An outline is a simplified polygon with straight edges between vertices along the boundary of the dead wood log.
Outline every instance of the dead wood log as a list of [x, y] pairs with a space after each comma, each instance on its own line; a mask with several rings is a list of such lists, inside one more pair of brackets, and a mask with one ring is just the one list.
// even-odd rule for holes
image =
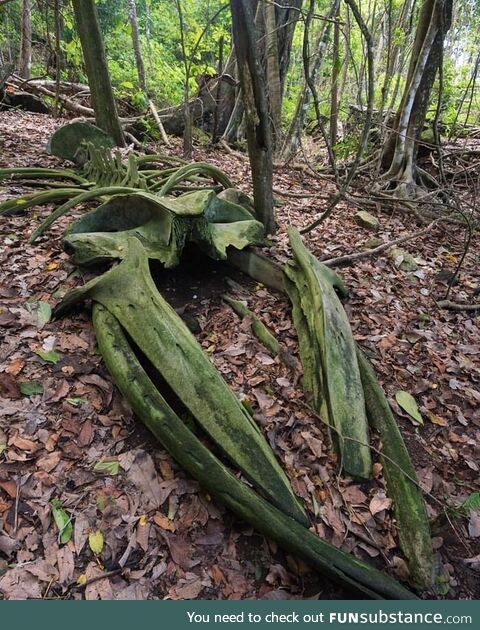
[[[220, 78], [216, 77], [209, 77], [200, 83], [197, 95], [188, 101], [188, 108], [190, 112], [194, 126], [200, 127], [206, 131], [212, 131], [214, 117], [217, 106], [216, 95], [219, 81], [231, 88], [229, 89], [223, 89], [221, 102], [218, 105], [218, 133], [222, 134], [229, 116], [228, 112], [233, 108], [232, 95], [234, 96], [234, 88], [236, 81], [228, 74], [223, 74]], [[183, 134], [185, 125], [185, 103], [178, 106], [168, 107], [157, 112], [167, 133], [179, 136]]]
[[[90, 94], [90, 89], [88, 85], [64, 81], [60, 81], [59, 85], [61, 93], [65, 96], [71, 96], [83, 93], [87, 95]], [[33, 79], [20, 86], [21, 87], [30, 85], [45, 88], [49, 90], [55, 90], [57, 85], [56, 81], [52, 80], [37, 79]]]
[[[54, 99], [56, 98], [55, 92], [47, 88], [40, 85], [36, 85], [31, 82], [25, 82], [19, 77], [15, 75], [12, 75], [16, 82], [10, 82], [10, 83], [14, 89], [18, 89], [19, 83], [23, 85], [23, 90], [50, 97]], [[94, 116], [94, 109], [87, 107], [75, 102], [64, 95], [60, 94], [59, 99], [63, 106], [66, 110], [74, 112], [83, 116]]]

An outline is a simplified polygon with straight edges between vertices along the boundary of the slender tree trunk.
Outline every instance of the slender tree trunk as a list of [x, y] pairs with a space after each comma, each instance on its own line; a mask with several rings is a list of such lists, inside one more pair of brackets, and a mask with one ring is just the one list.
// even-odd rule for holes
[[340, 35], [339, 10], [338, 8], [335, 19], [332, 55], [332, 80], [331, 87], [330, 110], [330, 143], [333, 149], [337, 142], [338, 132], [338, 109], [339, 105], [338, 100], [338, 82], [340, 74], [340, 57], [339, 53]]
[[273, 173], [272, 147], [267, 98], [265, 75], [259, 56], [257, 44], [257, 36], [254, 25], [254, 14], [251, 0], [230, 0], [233, 36], [236, 52], [238, 69], [244, 102], [248, 149], [252, 175], [255, 209], [258, 217], [264, 225], [267, 233], [272, 233], [275, 229], [275, 222], [272, 185]]
[[221, 101], [222, 89], [222, 74], [223, 76], [224, 39], [223, 35], [219, 38], [218, 49], [218, 68], [217, 73], [218, 77], [218, 81], [215, 92], [215, 105], [213, 121], [212, 136], [212, 144], [215, 144], [218, 140], [218, 136], [219, 114]]
[[419, 17], [411, 59], [400, 109], [397, 115], [394, 127], [386, 145], [382, 157], [382, 166], [386, 170], [385, 179], [397, 182], [397, 192], [403, 196], [414, 196], [416, 187], [415, 168], [417, 147], [423, 128], [433, 83], [441, 60], [445, 35], [451, 25], [452, 7], [452, 0], [424, 0]]
[[334, 0], [331, 6], [328, 18], [323, 27], [319, 32], [314, 45], [315, 53], [314, 59], [310, 66], [310, 75], [309, 80], [305, 79], [297, 103], [294, 115], [291, 122], [283, 143], [282, 150], [282, 160], [287, 161], [291, 159], [295, 154], [300, 144], [300, 140], [303, 129], [306, 114], [308, 110], [311, 96], [311, 92], [308, 86], [309, 82], [315, 84], [320, 70], [325, 58], [325, 52], [329, 41], [332, 25], [332, 21], [338, 10], [340, 0]]
[[275, 12], [275, 5], [270, 2], [263, 2], [263, 18], [265, 30], [265, 54], [266, 72], [270, 112], [272, 127], [272, 140], [274, 149], [278, 146], [281, 136], [282, 91], [280, 77], [280, 71], [276, 17]]
[[278, 41], [279, 74], [280, 78], [282, 95], [284, 90], [286, 76], [290, 65], [290, 58], [294, 33], [297, 23], [302, 20], [300, 10], [303, 4], [303, 0], [278, 0], [274, 3], [276, 12], [277, 35]]
[[55, 0], [54, 8], [55, 24], [55, 59], [56, 73], [55, 80], [56, 78], [55, 91], [55, 107], [54, 112], [57, 117], [60, 113], [60, 91], [62, 58], [61, 43], [61, 0]]
[[183, 15], [181, 0], [176, 0], [176, 4], [180, 30], [180, 40], [185, 72], [184, 97], [184, 117], [185, 123], [183, 137], [183, 155], [185, 159], [191, 159], [193, 151], [193, 124], [190, 106], [190, 88], [189, 84], [190, 78], [190, 64], [187, 58], [187, 54], [185, 38]]
[[31, 44], [32, 34], [31, 11], [31, 0], [23, 0], [22, 7], [21, 32], [21, 36], [19, 60], [19, 75], [25, 79], [29, 79], [31, 73], [32, 51]]
[[137, 14], [136, 4], [135, 0], [128, 0], [127, 6], [128, 10], [128, 17], [131, 27], [131, 33], [132, 41], [140, 89], [147, 95], [147, 90], [145, 70], [143, 59], [141, 51], [139, 32]]
[[118, 146], [124, 146], [124, 139], [118, 116], [106, 60], [103, 42], [99, 26], [97, 13], [94, 0], [72, 0], [76, 23], [82, 47], [86, 71], [88, 78], [97, 125], [110, 135]]

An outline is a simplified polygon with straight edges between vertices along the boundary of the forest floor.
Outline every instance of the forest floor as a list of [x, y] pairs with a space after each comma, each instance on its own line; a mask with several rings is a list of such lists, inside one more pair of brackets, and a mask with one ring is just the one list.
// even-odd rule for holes
[[[97, 351], [88, 306], [61, 320], [51, 320], [44, 302], [52, 306], [71, 288], [84, 283], [93, 274], [76, 269], [61, 248], [62, 233], [72, 216], [60, 220], [36, 245], [26, 244], [31, 231], [52, 208], [44, 207], [21, 216], [3, 217], [0, 226], [0, 324], [3, 336], [0, 360], [0, 591], [6, 599], [45, 598], [86, 599], [321, 599], [350, 597], [243, 523], [204, 493], [136, 421], [114, 386]], [[415, 257], [415, 271], [403, 271], [401, 256], [370, 258], [340, 270], [350, 293], [345, 305], [355, 337], [368, 353], [400, 423], [423, 490], [432, 527], [436, 561], [436, 589], [423, 597], [480, 598], [480, 512], [462, 516], [455, 511], [469, 495], [480, 490], [480, 316], [437, 309], [436, 301], [445, 291], [444, 270], [453, 270], [463, 251], [463, 230], [440, 226], [404, 247]], [[226, 292], [247, 302], [294, 356], [298, 347], [287, 300], [220, 264], [191, 264], [158, 275], [162, 293], [185, 318], [194, 318], [198, 340], [232, 388], [247, 402], [311, 515], [312, 532], [403, 580], [409, 573], [398, 549], [396, 531], [381, 464], [374, 464], [374, 478], [362, 485], [339, 475], [325, 429], [309, 411], [301, 386], [301, 371], [272, 358], [250, 333], [249, 322], [241, 322], [220, 296]], [[281, 263], [289, 257], [286, 226], [306, 226], [322, 209], [332, 184], [288, 167], [275, 173], [275, 189], [310, 197], [278, 197], [278, 230], [270, 252]], [[11, 112], [0, 114], [0, 166], [52, 166], [60, 163], [45, 152], [46, 139], [61, 122], [44, 115]], [[361, 251], [372, 234], [354, 222], [355, 207], [343, 202], [322, 226], [305, 237], [308, 246], [321, 260]], [[248, 163], [220, 150], [197, 146], [194, 158], [216, 163], [246, 192], [250, 186]], [[451, 299], [469, 302], [480, 283], [478, 235], [466, 258]], [[412, 216], [378, 209], [379, 229], [375, 236], [385, 242], [419, 229]], [[73, 520], [73, 535], [69, 543], [60, 545], [49, 502], [56, 496]], [[417, 427], [394, 401], [398, 389], [415, 395], [425, 423]], [[88, 544], [89, 532], [102, 531], [106, 544], [96, 557]], [[0, 189], [0, 200], [25, 191], [13, 182]]]

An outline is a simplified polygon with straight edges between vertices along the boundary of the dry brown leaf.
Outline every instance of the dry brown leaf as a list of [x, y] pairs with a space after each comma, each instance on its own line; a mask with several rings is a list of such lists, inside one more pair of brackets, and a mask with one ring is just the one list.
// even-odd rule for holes
[[103, 570], [94, 562], [90, 562], [86, 569], [85, 574], [87, 581], [95, 579], [97, 580], [87, 585], [85, 589], [85, 600], [114, 600], [114, 594], [108, 577], [103, 577], [105, 574]]
[[84, 513], [81, 512], [76, 515], [74, 522], [74, 526], [73, 539], [75, 547], [76, 554], [79, 556], [87, 540], [90, 528], [90, 524], [88, 519]]
[[174, 562], [179, 565], [182, 569], [187, 570], [199, 564], [201, 560], [192, 558], [194, 550], [190, 541], [178, 535], [162, 533], [165, 539], [169, 548], [171, 556]]
[[87, 419], [83, 424], [79, 434], [78, 433], [77, 442], [79, 446], [85, 446], [89, 445], [92, 441], [94, 436], [94, 432], [91, 420]]
[[169, 598], [173, 600], [187, 600], [196, 599], [203, 589], [204, 587], [200, 578], [194, 574], [188, 573], [186, 575], [186, 579], [180, 579], [176, 585], [169, 591]]
[[175, 532], [176, 528], [174, 522], [169, 519], [161, 513], [157, 511], [153, 517], [155, 524], [158, 525], [161, 529], [173, 532]]
[[346, 502], [351, 503], [358, 504], [362, 504], [367, 501], [367, 497], [363, 491], [358, 487], [360, 486], [352, 485], [345, 488], [342, 493], [344, 498]]
[[369, 506], [370, 511], [372, 515], [374, 515], [382, 511], [390, 508], [392, 504], [392, 500], [386, 496], [383, 491], [379, 491], [371, 500]]
[[72, 580], [74, 573], [75, 565], [74, 560], [74, 556], [68, 545], [63, 545], [57, 552], [57, 563], [59, 574], [59, 579], [60, 584], [66, 585]]
[[15, 481], [11, 480], [0, 480], [0, 488], [1, 488], [12, 498], [16, 498], [17, 494], [17, 485]]
[[218, 565], [219, 564], [214, 564], [211, 568], [211, 575], [213, 580], [216, 585], [218, 585], [223, 582], [224, 583], [226, 583], [226, 579], [224, 574]]
[[58, 451], [53, 451], [47, 455], [38, 459], [36, 463], [37, 468], [41, 470], [45, 471], [49, 473], [57, 466], [61, 459], [61, 453]]
[[166, 487], [162, 487], [151, 456], [143, 450], [137, 450], [133, 461], [127, 473], [128, 478], [142, 493], [149, 504], [154, 508], [158, 508], [163, 504], [170, 494], [173, 488], [172, 484]]
[[18, 600], [41, 599], [43, 588], [38, 579], [30, 573], [26, 572], [25, 567], [17, 567], [7, 571], [4, 575], [0, 577], [0, 591], [7, 600]]
[[25, 361], [24, 360], [20, 358], [15, 358], [17, 359], [12, 360], [5, 369], [5, 372], [12, 375], [13, 376], [17, 376], [22, 370], [25, 365]]
[[42, 447], [31, 440], [24, 438], [18, 434], [14, 435], [8, 442], [9, 446], [13, 446], [18, 449], [30, 452], [34, 452]]

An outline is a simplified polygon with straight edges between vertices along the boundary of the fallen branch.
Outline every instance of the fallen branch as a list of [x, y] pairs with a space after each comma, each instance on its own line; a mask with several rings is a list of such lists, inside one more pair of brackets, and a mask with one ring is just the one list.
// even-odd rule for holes
[[444, 309], [455, 311], [480, 311], [480, 304], [464, 304], [455, 302], [448, 300], [441, 300], [436, 303], [439, 308]]
[[159, 116], [156, 108], [152, 100], [150, 98], [149, 103], [149, 107], [153, 117], [158, 127], [163, 141], [166, 146], [170, 147], [172, 146], [169, 140], [162, 122]]
[[[92, 108], [86, 107], [75, 102], [63, 95], [59, 95], [59, 99], [63, 106], [68, 110], [82, 115], [83, 116], [95, 116], [94, 110]], [[25, 91], [30, 91], [37, 94], [41, 94], [56, 99], [56, 93], [42, 86], [28, 83], [24, 86]], [[19, 87], [14, 83], [10, 84], [15, 88]], [[12, 75], [18, 82], [19, 77]]]
[[379, 255], [385, 251], [397, 245], [414, 240], [426, 234], [441, 221], [438, 219], [429, 224], [426, 228], [417, 233], [398, 238], [383, 244], [373, 249], [367, 251], [320, 261], [325, 265], [331, 267], [347, 266], [352, 263]]

